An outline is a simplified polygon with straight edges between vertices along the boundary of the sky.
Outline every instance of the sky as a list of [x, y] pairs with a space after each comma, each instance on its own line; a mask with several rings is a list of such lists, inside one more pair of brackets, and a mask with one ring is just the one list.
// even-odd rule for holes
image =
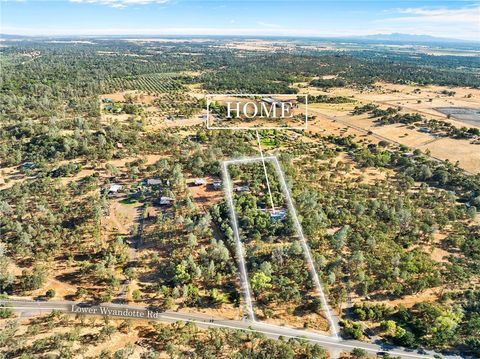
[[480, 1], [450, 1], [378, 0], [372, 1], [350, 0], [323, 1], [319, 0], [278, 0], [260, 1], [246, 0], [240, 1], [162, 0], [0, 0], [0, 33], [24, 35], [232, 35], [273, 36], [342, 36], [396, 33], [403, 33], [480, 41]]

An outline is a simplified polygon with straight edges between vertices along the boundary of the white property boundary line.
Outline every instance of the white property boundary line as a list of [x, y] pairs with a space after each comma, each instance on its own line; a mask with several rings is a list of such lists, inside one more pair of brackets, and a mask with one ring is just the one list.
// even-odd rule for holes
[[254, 157], [223, 161], [222, 166], [225, 186], [225, 191], [228, 203], [230, 207], [230, 216], [236, 242], [237, 251], [237, 255], [239, 263], [242, 286], [247, 312], [250, 319], [255, 321], [251, 294], [243, 249], [243, 245], [240, 238], [238, 226], [238, 220], [235, 211], [233, 200], [233, 190], [230, 176], [228, 172], [228, 165], [235, 164], [252, 163], [267, 160], [272, 161], [279, 177], [279, 181], [286, 199], [288, 208], [294, 220], [295, 227], [303, 249], [309, 272], [321, 301], [323, 307], [329, 324], [329, 328], [334, 338], [339, 339], [339, 326], [334, 317], [327, 301], [317, 272], [312, 257], [310, 249], [306, 240], [299, 220], [287, 185], [285, 179], [284, 173], [276, 156], [271, 156], [265, 157]]
[[[308, 94], [206, 94], [207, 110], [206, 119], [205, 121], [207, 129], [212, 130], [280, 130], [284, 129], [297, 130], [306, 130], [308, 125]], [[210, 120], [209, 122], [210, 112], [210, 102], [209, 97], [271, 97], [274, 96], [276, 97], [281, 96], [290, 96], [288, 97], [297, 96], [305, 96], [306, 100], [305, 105], [305, 126], [285, 126], [287, 127], [276, 126], [268, 127], [270, 126], [254, 127], [244, 126], [238, 127], [234, 127], [210, 126]]]
[[260, 137], [258, 131], [256, 131], [257, 141], [258, 141], [259, 149], [261, 157], [262, 164], [265, 176], [270, 199], [273, 212], [274, 213], [276, 212], [270, 186], [269, 182], [268, 175], [266, 167], [262, 149], [261, 144]]
[[238, 227], [238, 223], [235, 212], [233, 209], [234, 208], [230, 175], [229, 175], [227, 166], [230, 164], [225, 161], [222, 167], [224, 179], [224, 186], [227, 199], [230, 208], [230, 212], [231, 222], [233, 229], [236, 242], [236, 249], [240, 273], [240, 280], [241, 288], [245, 302], [246, 309], [248, 316], [250, 320], [255, 321], [255, 317], [252, 304], [250, 288], [248, 278], [247, 271], [244, 258], [245, 258], [243, 251], [243, 246], [240, 239]]

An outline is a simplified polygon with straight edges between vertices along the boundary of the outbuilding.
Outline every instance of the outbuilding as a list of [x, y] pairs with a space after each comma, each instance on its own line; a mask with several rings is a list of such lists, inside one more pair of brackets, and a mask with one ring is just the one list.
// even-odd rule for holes
[[108, 190], [108, 194], [110, 195], [111, 194], [115, 194], [119, 192], [122, 188], [124, 186], [117, 184], [111, 184]]
[[198, 186], [203, 185], [207, 182], [206, 181], [204, 178], [198, 178], [194, 180], [194, 185]]
[[161, 197], [160, 198], [159, 204], [162, 205], [171, 205], [174, 200], [172, 200], [174, 199], [166, 196], [163, 196]]

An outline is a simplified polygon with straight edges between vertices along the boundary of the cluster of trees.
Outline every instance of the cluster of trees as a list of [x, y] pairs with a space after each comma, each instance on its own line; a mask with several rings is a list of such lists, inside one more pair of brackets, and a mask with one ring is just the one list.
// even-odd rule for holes
[[309, 103], [327, 103], [331, 104], [348, 103], [354, 102], [356, 101], [352, 98], [344, 96], [339, 96], [317, 95], [308, 95], [307, 98], [304, 96], [298, 96], [297, 98], [298, 102], [303, 103], [306, 101]]
[[[185, 184], [184, 172], [192, 176], [220, 175], [220, 160], [257, 154], [255, 133], [235, 131], [214, 132], [198, 128], [145, 132], [141, 121], [108, 124], [100, 123], [98, 95], [116, 89], [116, 84], [146, 78], [169, 71], [200, 70], [202, 75], [176, 78], [179, 83], [200, 83], [208, 91], [264, 93], [295, 93], [291, 86], [295, 81], [342, 73], [337, 79], [312, 82], [313, 86], [367, 86], [377, 80], [479, 86], [479, 78], [471, 75], [468, 59], [422, 56], [417, 64], [399, 53], [385, 59], [372, 52], [339, 53], [241, 54], [202, 45], [171, 46], [159, 53], [149, 47], [118, 41], [99, 41], [97, 45], [78, 46], [32, 42], [13, 43], [1, 50], [8, 55], [1, 76], [0, 105], [1, 109], [0, 154], [4, 166], [17, 166], [26, 160], [35, 164], [18, 169], [27, 179], [0, 192], [0, 292], [33, 291], [43, 286], [48, 269], [38, 264], [53, 258], [66, 261], [77, 269], [70, 275], [77, 284], [85, 283], [98, 285], [100, 300], [111, 300], [123, 276], [132, 279], [139, 273], [128, 265], [128, 246], [121, 237], [102, 245], [99, 222], [109, 202], [100, 194], [97, 174], [62, 186], [56, 178], [75, 174], [83, 167], [73, 163], [59, 165], [57, 161], [82, 159], [92, 164], [133, 155], [160, 154], [167, 158], [145, 168], [142, 160], [128, 165], [126, 177], [133, 181], [148, 175], [170, 182], [136, 198], [148, 205], [163, 195], [174, 199], [173, 206], [159, 213], [145, 241], [152, 243], [156, 251], [137, 260], [143, 286], [133, 294], [137, 301], [144, 298], [168, 308], [175, 306], [216, 306], [239, 303], [233, 236], [226, 202], [210, 206], [203, 212], [193, 203]], [[479, 277], [479, 229], [468, 222], [480, 207], [480, 177], [466, 175], [453, 164], [433, 162], [416, 150], [411, 156], [407, 149], [393, 150], [379, 146], [363, 146], [350, 137], [324, 136], [304, 133], [314, 141], [291, 141], [283, 133], [272, 132], [269, 138], [278, 148], [315, 261], [334, 304], [344, 302], [348, 287], [361, 295], [378, 295], [386, 291], [397, 297], [447, 283], [464, 283]], [[285, 239], [293, 234], [291, 219], [274, 223], [262, 209], [269, 206], [262, 166], [253, 169], [232, 167], [232, 179], [250, 184], [250, 193], [236, 194], [235, 203], [247, 249], [251, 285], [265, 316], [274, 315], [271, 304], [289, 304], [293, 314], [320, 313], [321, 304], [307, 295], [311, 287], [299, 242]], [[453, 299], [462, 310], [426, 305], [395, 313], [374, 314], [392, 338], [408, 345], [411, 331], [421, 345], [433, 338], [432, 345], [477, 347], [478, 295], [460, 291]], [[239, 353], [262, 352], [263, 347], [284, 357], [323, 357], [318, 347], [257, 339], [254, 346], [249, 337], [211, 332], [205, 353], [216, 345], [235, 345]], [[457, 251], [460, 255], [448, 257], [443, 265], [431, 259], [421, 246], [432, 243], [433, 233], [450, 227], [445, 249]], [[391, 177], [372, 185], [346, 176], [354, 166], [393, 170]], [[74, 332], [34, 342], [33, 356], [50, 348], [68, 351], [65, 340], [74, 336]], [[271, 166], [267, 166], [276, 207], [284, 206], [284, 199]], [[399, 117], [395, 109], [382, 110], [371, 106], [355, 109], [355, 114], [370, 112], [377, 117]], [[1, 332], [0, 342], [15, 345], [16, 324], [11, 323]], [[190, 345], [201, 351], [200, 341], [162, 343], [178, 353]], [[16, 279], [12, 274], [11, 261], [35, 264]], [[363, 329], [360, 324], [348, 323], [344, 327], [356, 338]], [[443, 328], [459, 340], [449, 341], [429, 328]], [[98, 337], [104, 341], [117, 330], [107, 324]], [[341, 152], [349, 154], [352, 164], [333, 160]], [[315, 97], [313, 101], [345, 101], [338, 98]], [[80, 286], [76, 297], [86, 298], [89, 292]], [[24, 54], [40, 52], [41, 56], [24, 61]], [[172, 335], [167, 328], [159, 330], [156, 337]], [[165, 97], [156, 103], [160, 108], [171, 99]], [[112, 176], [118, 176], [116, 168], [109, 166]], [[195, 110], [204, 104], [191, 102]], [[370, 320], [370, 311], [365, 311], [365, 320]], [[207, 56], [181, 55], [189, 52]], [[55, 326], [55, 317], [46, 324]], [[140, 56], [120, 56], [126, 52]], [[101, 55], [102, 49], [113, 55]]]
[[[399, 345], [410, 347], [424, 347], [442, 349], [455, 346], [461, 347], [464, 352], [474, 355], [480, 355], [480, 342], [478, 338], [480, 331], [480, 314], [478, 306], [479, 291], [469, 290], [461, 294], [457, 293], [443, 295], [443, 301], [454, 299], [454, 305], [423, 302], [418, 303], [410, 308], [389, 306], [384, 304], [355, 304], [352, 309], [356, 319], [362, 322], [370, 322], [376, 324], [378, 332], [385, 338]], [[357, 321], [357, 327], [362, 327], [361, 323]], [[359, 335], [363, 335], [363, 330], [360, 331]]]
[[[60, 118], [65, 114], [73, 116], [99, 117], [98, 95], [124, 88], [152, 91], [168, 92], [172, 90], [170, 84], [174, 78], [174, 92], [181, 88], [183, 83], [202, 83], [206, 90], [254, 93], [296, 93], [291, 86], [294, 81], [319, 76], [342, 75], [336, 78], [312, 80], [312, 85], [322, 87], [353, 85], [368, 85], [379, 79], [392, 82], [469, 86], [479, 86], [479, 79], [470, 72], [476, 65], [467, 57], [420, 55], [420, 59], [414, 62], [407, 56], [391, 52], [385, 52], [386, 58], [370, 51], [347, 52], [340, 54], [335, 52], [309, 53], [304, 51], [270, 54], [246, 53], [238, 54], [225, 49], [213, 48], [207, 44], [197, 45], [182, 44], [163, 49], [161, 53], [154, 52], [147, 46], [135, 45], [121, 41], [104, 41], [94, 44], [84, 44], [80, 47], [67, 44], [56, 44], [32, 41], [28, 42], [11, 42], [2, 51], [9, 60], [4, 62], [5, 71], [1, 74], [2, 89], [0, 97], [3, 118], [18, 120], [23, 118], [46, 119], [53, 116]], [[187, 71], [204, 70], [202, 74], [196, 77], [178, 74]], [[29, 59], [25, 62], [25, 54], [39, 54]], [[190, 52], [208, 56], [189, 56]], [[137, 56], [122, 56], [126, 52]]]
[[[316, 144], [299, 143], [291, 144], [281, 157], [288, 177], [293, 179], [293, 192], [298, 210], [317, 265], [330, 294], [330, 299], [333, 303], [346, 301], [349, 290], [371, 298], [396, 298], [441, 285], [462, 293], [465, 284], [475, 282], [480, 275], [478, 249], [479, 227], [472, 222], [479, 204], [479, 177], [467, 175], [451, 164], [434, 162], [417, 150], [412, 154], [405, 149], [394, 151], [377, 146], [365, 146], [355, 142], [353, 138], [331, 136], [323, 139], [312, 133], [310, 137], [320, 139]], [[476, 317], [478, 306], [472, 306], [475, 296], [468, 293], [468, 300], [459, 294], [463, 299], [454, 301], [457, 309], [451, 311], [447, 305], [422, 303], [404, 312], [384, 306], [363, 306], [354, 308], [358, 319], [364, 321], [375, 321], [382, 325], [386, 337], [404, 345], [458, 348], [468, 352], [476, 342], [468, 331]], [[386, 168], [394, 171], [385, 179], [377, 179], [374, 186], [364, 182], [362, 176], [351, 179], [347, 176], [354, 166]], [[442, 248], [453, 254], [445, 257], [446, 263], [436, 262], [421, 246], [433, 244], [433, 235], [445, 227], [449, 228], [447, 237], [442, 243]], [[344, 332], [347, 337], [363, 338], [365, 326], [360, 323], [344, 322]], [[333, 161], [339, 150], [348, 152], [353, 163]], [[325, 233], [325, 228], [333, 228], [335, 231]], [[304, 157], [300, 160], [294, 160], [299, 153]], [[444, 337], [438, 325], [445, 329]]]
[[480, 136], [480, 129], [474, 127], [470, 128], [464, 127], [459, 128], [448, 122], [439, 120], [428, 120], [418, 113], [398, 114], [399, 108], [388, 107], [387, 109], [380, 109], [377, 105], [371, 104], [367, 104], [362, 106], [356, 106], [351, 113], [353, 115], [360, 115], [364, 113], [369, 113], [370, 117], [377, 118], [374, 123], [379, 126], [394, 124], [412, 125], [418, 128], [428, 129], [429, 132], [456, 139], [468, 139], [475, 138]]
[[[448, 161], [440, 162], [429, 159], [428, 154], [428, 150], [424, 155], [420, 150], [416, 149], [412, 154], [407, 147], [402, 146], [397, 150], [393, 150], [374, 145], [362, 146], [355, 142], [353, 136], [341, 137], [331, 135], [326, 137], [329, 142], [333, 143], [353, 156], [360, 165], [366, 167], [389, 168], [395, 170], [396, 175], [402, 183], [408, 184], [407, 188], [412, 186], [414, 181], [419, 181], [433, 187], [439, 188], [454, 192], [462, 202], [466, 202], [470, 209], [470, 215], [474, 216], [476, 212], [479, 208], [478, 204], [480, 192], [480, 175], [469, 175], [455, 165]], [[316, 138], [321, 138], [317, 135], [312, 136]]]
[[[162, 179], [163, 185], [150, 190], [143, 201], [155, 205], [155, 199], [164, 196], [174, 199], [171, 207], [159, 211], [150, 230], [144, 232], [142, 241], [155, 248], [155, 253], [144, 256], [140, 259], [139, 272], [148, 273], [152, 280], [142, 280], [146, 285], [142, 292], [144, 300], [151, 300], [165, 308], [171, 308], [175, 306], [218, 307], [224, 304], [239, 305], [239, 295], [234, 285], [236, 269], [235, 261], [232, 257], [229, 249], [225, 242], [228, 238], [221, 238], [213, 235], [212, 216], [216, 215], [214, 209], [210, 212], [199, 211], [189, 194], [184, 175], [187, 172], [181, 163], [194, 161], [188, 172], [198, 175], [198, 171], [206, 171], [213, 164], [199, 163], [205, 154], [197, 148], [197, 155], [190, 158], [179, 153], [170, 158], [163, 159], [148, 167], [153, 177]], [[183, 145], [184, 150], [196, 148], [195, 142]]]
[[110, 125], [100, 126], [98, 122], [89, 121], [78, 118], [72, 121], [49, 121], [48, 125], [36, 122], [34, 123], [26, 121], [2, 127], [0, 138], [0, 156], [5, 159], [5, 166], [17, 166], [25, 161], [34, 163], [37, 170], [46, 167], [53, 162], [80, 158], [84, 158], [91, 161], [106, 160], [111, 159], [120, 152], [117, 148], [117, 143], [124, 145], [123, 156], [129, 153], [139, 152], [143, 144], [140, 140], [141, 126], [135, 123], [121, 125], [117, 123]]
[[0, 192], [0, 228], [2, 232], [2, 243], [8, 251], [10, 256], [18, 260], [45, 260], [59, 253], [68, 254], [82, 249], [84, 236], [89, 235], [92, 239], [97, 238], [99, 229], [98, 225], [101, 212], [101, 202], [93, 195], [78, 197], [75, 201], [71, 201], [71, 197], [92, 189], [92, 184], [85, 181], [82, 185], [62, 186], [47, 177], [33, 181], [27, 181], [13, 186]]
[[346, 85], [346, 81], [340, 78], [334, 78], [332, 79], [317, 79], [310, 81], [310, 85], [324, 89], [326, 89], [336, 87], [343, 87]]

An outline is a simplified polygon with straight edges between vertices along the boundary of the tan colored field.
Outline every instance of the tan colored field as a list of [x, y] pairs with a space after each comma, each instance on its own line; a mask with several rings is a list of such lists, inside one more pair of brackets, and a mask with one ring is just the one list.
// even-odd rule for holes
[[[405, 126], [400, 124], [381, 126], [375, 126], [373, 121], [367, 114], [353, 117], [350, 113], [354, 106], [370, 103], [378, 104], [380, 108], [395, 107], [401, 107], [400, 113], [420, 113], [428, 119], [435, 119], [448, 122], [457, 127], [473, 127], [473, 126], [448, 117], [434, 109], [438, 107], [457, 107], [480, 108], [480, 89], [450, 88], [439, 86], [425, 86], [403, 85], [384, 83], [377, 83], [373, 89], [363, 91], [351, 88], [335, 88], [325, 91], [309, 86], [305, 83], [298, 84], [300, 92], [316, 95], [321, 94], [332, 96], [347, 96], [355, 99], [359, 102], [352, 104], [308, 104], [309, 114], [317, 116], [316, 120], [309, 122], [309, 130], [315, 132], [351, 135], [358, 137], [365, 137], [368, 142], [378, 143], [380, 139], [409, 146], [413, 149], [417, 148], [423, 151], [430, 150], [431, 156], [443, 160], [448, 160], [453, 163], [458, 162], [460, 167], [471, 173], [480, 173], [480, 146], [468, 140], [460, 140], [448, 138], [438, 138], [428, 133], [422, 133], [415, 129], [409, 129]], [[455, 96], [450, 96], [440, 93], [445, 90], [455, 92]]]
[[255, 39], [257, 40], [237, 41], [231, 42], [221, 46], [223, 48], [229, 48], [238, 50], [253, 51], [270, 52], [274, 52], [280, 49], [283, 50], [290, 49], [294, 49], [294, 45], [286, 41], [277, 41], [263, 40]]
[[[425, 289], [422, 293], [404, 296], [403, 298], [393, 300], [391, 299], [379, 300], [375, 300], [369, 299], [369, 304], [385, 304], [391, 306], [398, 306], [411, 307], [417, 303], [422, 302], [437, 302], [442, 292], [442, 288], [432, 288], [430, 289]], [[352, 300], [353, 303], [360, 303], [365, 301], [365, 299], [354, 296], [353, 295]]]
[[[297, 83], [300, 92], [315, 95], [343, 96], [352, 97], [362, 103], [373, 103], [395, 107], [401, 106], [404, 112], [417, 112], [421, 114], [430, 115], [435, 118], [447, 120], [447, 116], [435, 110], [436, 107], [457, 107], [480, 108], [480, 89], [475, 89], [456, 87], [432, 86], [403, 85], [379, 82], [375, 84], [373, 89], [358, 90], [351, 88], [332, 88], [325, 91], [315, 87], [309, 86], [308, 83]], [[314, 108], [328, 109], [329, 108], [335, 109], [334, 105], [322, 104], [310, 104], [309, 107]], [[454, 96], [450, 96], [440, 93], [444, 90], [456, 92]], [[461, 122], [452, 119], [448, 121], [461, 126], [465, 125]], [[349, 104], [341, 104], [340, 108]], [[421, 91], [415, 92], [416, 88]]]
[[6, 189], [12, 187], [15, 183], [20, 183], [25, 179], [25, 175], [18, 170], [16, 165], [12, 167], [6, 167], [1, 169], [0, 174], [0, 189]]
[[127, 96], [131, 96], [134, 100], [135, 103], [147, 104], [151, 104], [158, 96], [150, 95], [144, 91], [136, 90], [129, 90], [127, 91], [123, 91], [114, 93], [106, 94], [100, 96], [100, 100], [106, 99], [108, 98], [114, 101], [119, 102], [124, 102]]

